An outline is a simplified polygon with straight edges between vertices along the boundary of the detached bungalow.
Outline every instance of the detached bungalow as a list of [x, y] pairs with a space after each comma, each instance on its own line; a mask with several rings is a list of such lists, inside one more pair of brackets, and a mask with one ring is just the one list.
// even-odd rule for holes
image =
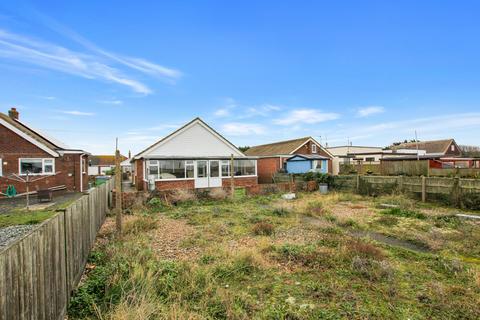
[[18, 177], [25, 180], [27, 173], [32, 182], [29, 185], [29, 190], [33, 192], [41, 189], [77, 191], [81, 192], [88, 189], [88, 153], [82, 150], [71, 149], [54, 139], [47, 136], [19, 121], [19, 113], [15, 108], [11, 108], [7, 115], [0, 113], [0, 192], [4, 194], [8, 186], [14, 186], [18, 195], [27, 191], [25, 183], [18, 181]]
[[[257, 184], [257, 157], [248, 157], [226, 139], [199, 118], [196, 118], [190, 122], [133, 157], [133, 182], [138, 190], [154, 190], [212, 188], [230, 186], [231, 171], [233, 169], [235, 186], [251, 186]], [[229, 162], [233, 154], [234, 164], [232, 169]]]
[[[248, 156], [254, 156], [258, 157], [258, 177], [260, 183], [271, 183], [274, 174], [282, 170], [288, 170], [289, 165], [286, 164], [288, 158], [293, 163], [289, 166], [298, 174], [301, 166], [304, 173], [313, 168], [321, 172], [332, 173], [332, 154], [325, 149], [313, 137], [304, 137], [302, 138], [284, 141], [251, 147], [244, 153]], [[291, 158], [295, 155], [302, 155], [309, 156], [311, 159], [301, 158]], [[294, 164], [295, 161], [300, 163]]]

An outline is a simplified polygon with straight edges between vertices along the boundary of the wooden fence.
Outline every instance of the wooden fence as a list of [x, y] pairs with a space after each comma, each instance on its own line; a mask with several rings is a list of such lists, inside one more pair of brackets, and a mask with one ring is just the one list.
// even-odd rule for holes
[[111, 202], [111, 191], [114, 184], [112, 179], [79, 199], [63, 211], [42, 223], [29, 233], [0, 251], [0, 320], [33, 319], [64, 319], [71, 293], [76, 287], [83, 273], [88, 256], [99, 229], [105, 220], [105, 216]]
[[463, 207], [472, 197], [472, 194], [480, 199], [480, 179], [470, 179], [435, 177], [379, 176], [344, 175], [334, 177], [334, 185], [336, 189], [343, 190], [347, 190], [370, 195], [375, 195], [389, 193], [398, 193], [415, 194], [419, 196], [422, 200], [443, 198], [452, 204]]

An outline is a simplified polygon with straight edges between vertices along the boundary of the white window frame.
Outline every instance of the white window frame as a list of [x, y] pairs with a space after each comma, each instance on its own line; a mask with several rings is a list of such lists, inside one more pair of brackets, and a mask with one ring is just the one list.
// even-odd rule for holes
[[[158, 172], [157, 177], [153, 180], [156, 181], [175, 181], [190, 180], [194, 180], [195, 178], [196, 177], [188, 178], [187, 175], [187, 166], [193, 166], [195, 172], [196, 162], [197, 161], [191, 160], [184, 160], [184, 174], [185, 178], [160, 179], [159, 177], [160, 173], [160, 162], [158, 161], [165, 160], [170, 161], [177, 160], [179, 159], [147, 159], [149, 160], [145, 160], [144, 173], [144, 181], [148, 181], [149, 176], [148, 175], [148, 171], [149, 163], [150, 161], [158, 163], [157, 164]], [[194, 174], [195, 177], [195, 173]]]
[[4, 176], [3, 175], [3, 159], [0, 158], [0, 177]]
[[452, 143], [451, 147], [451, 151], [455, 151], [455, 147]]
[[[21, 170], [22, 159], [23, 160], [41, 160], [42, 164], [42, 173], [29, 173], [29, 176], [36, 175], [36, 176], [45, 175], [54, 175], [56, 174], [55, 165], [55, 158], [19, 158], [18, 167], [18, 171], [20, 176], [26, 176], [26, 173], [22, 173]], [[47, 161], [51, 160], [52, 162], [52, 172], [45, 173], [45, 163], [46, 159]]]
[[314, 143], [312, 143], [311, 148], [311, 152], [313, 153], [317, 153], [317, 145]]

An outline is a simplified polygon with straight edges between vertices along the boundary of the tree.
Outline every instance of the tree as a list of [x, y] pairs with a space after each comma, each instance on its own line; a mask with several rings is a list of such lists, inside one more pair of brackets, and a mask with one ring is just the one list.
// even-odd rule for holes
[[242, 152], [244, 152], [248, 150], [249, 149], [251, 148], [248, 146], [239, 146], [238, 149]]

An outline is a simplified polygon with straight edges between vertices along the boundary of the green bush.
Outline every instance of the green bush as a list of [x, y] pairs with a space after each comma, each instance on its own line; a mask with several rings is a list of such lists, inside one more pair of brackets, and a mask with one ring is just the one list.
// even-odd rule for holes
[[480, 210], [480, 193], [475, 193], [471, 192], [469, 193], [464, 193], [462, 196], [462, 205], [466, 208], [472, 210]]
[[426, 217], [423, 213], [411, 210], [407, 210], [399, 208], [392, 208], [390, 209], [382, 210], [381, 213], [386, 215], [390, 215], [400, 217], [412, 218], [421, 219], [421, 220], [426, 219]]
[[328, 184], [329, 186], [333, 184], [333, 178], [331, 175], [318, 172], [307, 172], [302, 175], [304, 180], [307, 181], [315, 181], [319, 184]]

